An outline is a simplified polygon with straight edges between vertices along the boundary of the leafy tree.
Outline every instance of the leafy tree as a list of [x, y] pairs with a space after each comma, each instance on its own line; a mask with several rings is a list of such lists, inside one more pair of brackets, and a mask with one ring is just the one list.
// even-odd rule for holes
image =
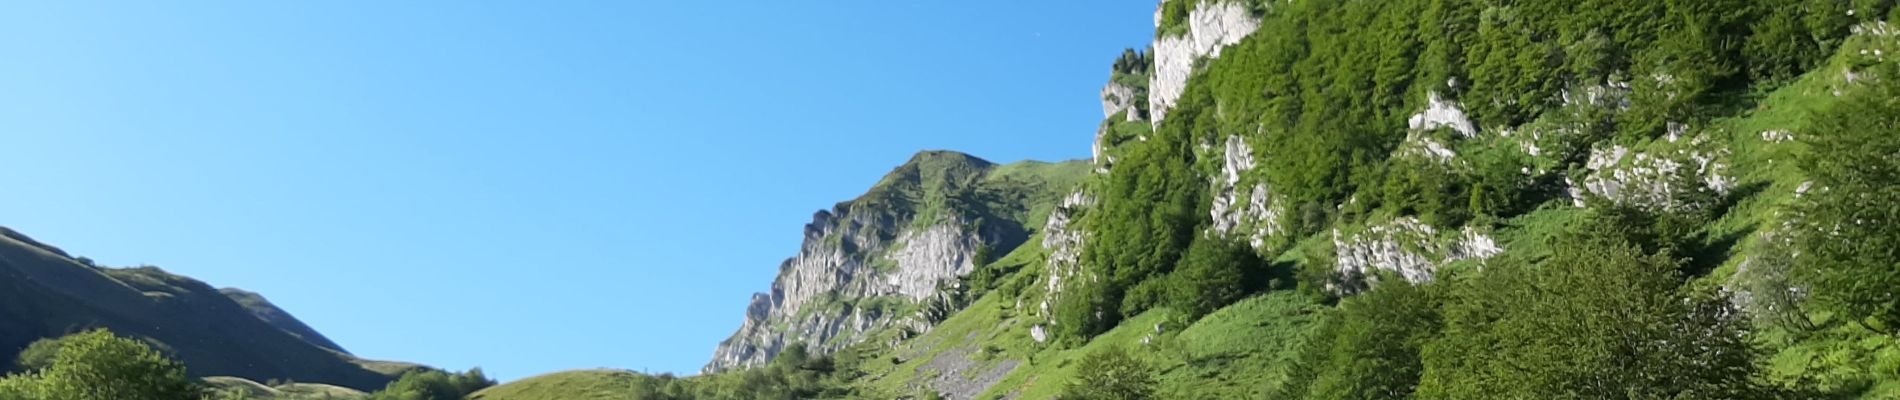
[[[1185, 123], [1171, 120], [1145, 142], [1132, 146], [1114, 166], [1103, 184], [1098, 208], [1086, 214], [1090, 245], [1084, 248], [1082, 263], [1086, 268], [1056, 300], [1057, 333], [1067, 341], [1084, 340], [1113, 326], [1125, 315], [1144, 311], [1163, 293], [1166, 286], [1149, 280], [1163, 277], [1174, 268], [1199, 231], [1206, 212], [1205, 182], [1194, 169], [1194, 146], [1186, 133], [1194, 129]], [[1130, 291], [1148, 282], [1142, 296], [1129, 297]]]
[[1385, 203], [1405, 215], [1417, 215], [1423, 222], [1436, 226], [1459, 226], [1471, 217], [1469, 213], [1473, 208], [1469, 185], [1463, 178], [1430, 160], [1407, 159], [1403, 161], [1395, 161], [1385, 184]]
[[1824, 47], [1823, 38], [1814, 37], [1803, 22], [1807, 9], [1797, 0], [1763, 0], [1763, 4], [1772, 6], [1762, 8], [1766, 15], [1761, 15], [1743, 46], [1743, 53], [1749, 62], [1749, 73], [1757, 79], [1768, 80], [1792, 78], [1816, 66], [1827, 58], [1829, 48]]
[[[1900, 245], [1900, 230], [1893, 227], [1900, 222], [1900, 134], [1900, 81], [1882, 78], [1865, 89], [1850, 91], [1834, 108], [1815, 118], [1810, 152], [1800, 161], [1816, 188], [1803, 197], [1808, 200], [1801, 205], [1804, 227], [1797, 244], [1803, 255], [1797, 258], [1796, 278], [1813, 288], [1812, 300], [1820, 309], [1837, 312], [1841, 317], [1885, 334], [1900, 334], [1900, 289]], [[1900, 68], [1886, 67], [1877, 72], [1882, 77], [1900, 76]]]
[[37, 376], [29, 375], [17, 375], [0, 378], [0, 399], [11, 400], [29, 400], [38, 398], [37, 387]]
[[1799, 330], [1811, 330], [1816, 327], [1801, 305], [1805, 291], [1795, 285], [1791, 278], [1795, 265], [1794, 249], [1784, 235], [1764, 235], [1762, 243], [1745, 254], [1746, 259], [1729, 285], [1739, 293], [1738, 302], [1750, 316], [1756, 318], [1759, 326], [1778, 327]]
[[59, 338], [47, 338], [34, 341], [18, 355], [16, 365], [22, 371], [37, 371], [51, 366], [64, 343]]
[[199, 386], [187, 376], [185, 367], [136, 340], [119, 337], [102, 329], [72, 335], [59, 340], [60, 344], [51, 364], [36, 373], [12, 376], [0, 381], [0, 394], [9, 399], [40, 400], [194, 400], [202, 395]]
[[1437, 300], [1427, 288], [1415, 286], [1402, 279], [1386, 279], [1385, 283], [1368, 292], [1346, 299], [1336, 311], [1328, 315], [1301, 353], [1286, 386], [1276, 398], [1334, 399], [1393, 399], [1409, 397], [1416, 387], [1424, 370], [1420, 355], [1424, 346], [1436, 337], [1440, 323]]
[[1150, 69], [1152, 62], [1152, 53], [1131, 48], [1127, 48], [1115, 61], [1113, 65], [1113, 72], [1117, 74], [1140, 75], [1146, 75]]
[[1180, 265], [1171, 275], [1172, 284], [1169, 293], [1169, 305], [1173, 309], [1184, 314], [1191, 321], [1240, 300], [1252, 292], [1265, 286], [1261, 281], [1264, 274], [1265, 262], [1246, 244], [1224, 239], [1202, 236], [1194, 241]]
[[464, 373], [456, 374], [433, 370], [425, 371], [412, 371], [405, 373], [397, 380], [388, 384], [386, 388], [371, 395], [370, 400], [458, 400], [489, 386], [493, 386], [496, 382], [487, 378], [480, 368], [475, 368]]
[[1059, 398], [1065, 400], [1143, 400], [1155, 398], [1155, 380], [1145, 364], [1120, 347], [1111, 347], [1086, 355], [1077, 367], [1077, 378], [1068, 384]]
[[840, 398], [852, 396], [849, 380], [856, 378], [854, 366], [831, 357], [810, 355], [803, 345], [790, 345], [768, 364], [762, 367], [678, 380], [678, 388], [666, 389], [679, 397], [656, 397], [662, 399], [698, 399], [727, 400]]
[[1756, 395], [1750, 349], [1726, 300], [1713, 296], [1691, 296], [1682, 292], [1679, 262], [1666, 253], [1648, 254], [1625, 240], [1628, 228], [1598, 223], [1591, 230], [1565, 237], [1547, 260], [1500, 260], [1467, 285], [1459, 285], [1446, 300], [1443, 335], [1423, 349], [1424, 372], [1416, 397], [1426, 399], [1533, 398], [1615, 398], [1736, 399]]

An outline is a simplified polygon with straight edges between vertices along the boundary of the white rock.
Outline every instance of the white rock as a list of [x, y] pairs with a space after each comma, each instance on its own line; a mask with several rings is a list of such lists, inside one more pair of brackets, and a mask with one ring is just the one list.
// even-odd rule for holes
[[1408, 123], [1411, 129], [1417, 131], [1428, 130], [1440, 128], [1450, 128], [1458, 132], [1465, 137], [1475, 137], [1478, 131], [1462, 109], [1454, 102], [1443, 99], [1438, 93], [1434, 92], [1429, 95], [1427, 108], [1409, 118]]
[[[1213, 222], [1212, 231], [1217, 234], [1224, 235], [1240, 233], [1235, 231], [1243, 227], [1252, 227], [1254, 232], [1244, 233], [1255, 249], [1264, 246], [1266, 238], [1279, 232], [1279, 212], [1271, 198], [1271, 192], [1265, 183], [1257, 183], [1246, 192], [1239, 186], [1243, 173], [1258, 168], [1251, 147], [1241, 136], [1229, 136], [1225, 142], [1222, 155], [1222, 170], [1212, 183], [1215, 195], [1209, 211]], [[1239, 203], [1242, 197], [1248, 198], [1245, 204]]]
[[[1104, 118], [1107, 118], [1124, 111], [1134, 112], [1133, 107], [1136, 101], [1143, 100], [1136, 98], [1136, 90], [1118, 82], [1110, 82], [1101, 90], [1101, 96]], [[1130, 116], [1131, 121], [1135, 117]]]
[[1350, 292], [1359, 284], [1376, 284], [1377, 271], [1397, 272], [1402, 278], [1415, 283], [1430, 282], [1439, 266], [1454, 261], [1472, 259], [1487, 259], [1501, 253], [1503, 249], [1489, 236], [1469, 228], [1462, 231], [1460, 239], [1455, 243], [1441, 244], [1437, 237], [1438, 233], [1435, 228], [1412, 217], [1403, 217], [1368, 227], [1365, 231], [1346, 236], [1337, 230], [1332, 231], [1335, 250], [1335, 268], [1348, 285], [1332, 287], [1335, 291]]
[[1045, 283], [1046, 296], [1040, 304], [1041, 315], [1047, 316], [1052, 315], [1051, 306], [1062, 291], [1064, 283], [1080, 272], [1080, 256], [1084, 249], [1086, 236], [1083, 231], [1072, 226], [1075, 218], [1084, 210], [1094, 205], [1094, 198], [1080, 190], [1067, 196], [1049, 216], [1044, 228], [1044, 238], [1041, 245], [1050, 252], [1045, 263], [1048, 271]]
[[1635, 152], [1621, 145], [1594, 149], [1586, 165], [1590, 172], [1582, 185], [1589, 193], [1619, 204], [1655, 211], [1669, 211], [1674, 212], [1691, 210], [1705, 205], [1686, 201], [1684, 196], [1692, 192], [1712, 191], [1719, 194], [1725, 194], [1737, 185], [1737, 179], [1731, 175], [1725, 160], [1730, 152], [1725, 148], [1712, 148], [1706, 137], [1698, 136], [1692, 140], [1687, 148], [1678, 149], [1667, 156], [1643, 152]]
[[[1201, 0], [1188, 15], [1188, 32], [1183, 36], [1158, 38], [1155, 43], [1155, 74], [1151, 78], [1149, 97], [1151, 120], [1158, 125], [1166, 116], [1184, 91], [1196, 61], [1202, 58], [1218, 58], [1223, 48], [1237, 43], [1259, 29], [1260, 23], [1244, 5], [1236, 1]], [[1157, 28], [1159, 24], [1159, 10], [1157, 16]]]
[[[847, 310], [806, 308], [825, 305], [832, 298], [857, 299], [894, 296], [921, 302], [939, 296], [938, 288], [953, 284], [975, 267], [972, 258], [982, 240], [963, 224], [954, 222], [910, 230], [907, 223], [865, 213], [855, 213], [843, 206], [835, 210], [818, 212], [805, 230], [805, 241], [798, 254], [783, 263], [769, 293], [755, 294], [739, 331], [721, 343], [706, 371], [763, 365], [790, 344], [803, 343], [816, 353], [827, 354], [865, 339], [859, 334], [886, 327], [907, 326], [920, 333], [930, 328], [926, 321], [905, 320], [910, 316], [890, 315], [883, 310], [854, 308]], [[880, 271], [878, 263], [894, 266]]]

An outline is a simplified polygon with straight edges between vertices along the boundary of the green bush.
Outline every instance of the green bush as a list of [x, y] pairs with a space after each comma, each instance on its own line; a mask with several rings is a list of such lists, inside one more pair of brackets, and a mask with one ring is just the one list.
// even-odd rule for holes
[[202, 395], [200, 386], [188, 376], [184, 366], [134, 339], [118, 337], [105, 330], [94, 330], [61, 338], [50, 364], [35, 372], [9, 376], [0, 381], [0, 397], [12, 400], [195, 400]]
[[408, 372], [382, 390], [371, 394], [370, 400], [459, 400], [477, 391], [493, 385], [497, 382], [487, 378], [478, 367], [464, 373], [456, 374], [433, 370]]
[[1267, 287], [1265, 280], [1267, 264], [1246, 244], [1220, 238], [1202, 237], [1194, 241], [1180, 265], [1171, 275], [1172, 284], [1168, 291], [1168, 304], [1170, 308], [1185, 315], [1191, 321], [1240, 300], [1249, 294]]
[[1425, 345], [1435, 338], [1439, 329], [1438, 301], [1428, 288], [1414, 286], [1401, 279], [1389, 279], [1377, 289], [1345, 300], [1335, 312], [1329, 313], [1318, 329], [1305, 345], [1288, 379], [1288, 383], [1275, 398], [1300, 399], [1393, 399], [1410, 397], [1424, 370], [1420, 353]]
[[1423, 349], [1424, 372], [1416, 396], [1423, 399], [1516, 398], [1623, 398], [1740, 399], [1763, 394], [1753, 381], [1754, 367], [1751, 350], [1725, 299], [1686, 294], [1678, 261], [1667, 254], [1650, 254], [1624, 240], [1623, 228], [1599, 224], [1583, 233], [1566, 237], [1547, 260], [1514, 260], [1493, 264], [1469, 284], [1455, 286], [1446, 302], [1442, 335]]
[[1065, 400], [1146, 400], [1155, 398], [1155, 381], [1152, 373], [1144, 363], [1130, 354], [1127, 350], [1117, 347], [1111, 347], [1085, 355], [1077, 367], [1077, 377], [1067, 385], [1059, 398]]
[[[1797, 258], [1796, 278], [1813, 287], [1812, 301], [1825, 310], [1837, 312], [1847, 319], [1887, 335], [1900, 335], [1900, 271], [1900, 230], [1893, 227], [1900, 218], [1900, 156], [1900, 135], [1900, 81], [1882, 79], [1865, 90], [1852, 92], [1831, 110], [1816, 118], [1811, 152], [1800, 161], [1815, 187], [1800, 205], [1802, 227], [1797, 246], [1806, 256]], [[1888, 67], [1876, 72], [1884, 76], [1899, 76], [1900, 68]]]

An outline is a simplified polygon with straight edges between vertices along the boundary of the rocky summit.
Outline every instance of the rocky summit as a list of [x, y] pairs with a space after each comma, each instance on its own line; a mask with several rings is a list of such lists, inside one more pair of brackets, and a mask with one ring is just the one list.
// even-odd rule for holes
[[739, 331], [720, 344], [706, 370], [710, 372], [763, 365], [790, 346], [803, 346], [815, 354], [828, 354], [868, 339], [870, 334], [893, 328], [908, 336], [927, 332], [956, 300], [963, 278], [978, 266], [1023, 244], [1045, 217], [1035, 212], [1057, 201], [1058, 194], [1069, 191], [1085, 162], [1054, 163], [1027, 162], [1001, 165], [953, 151], [922, 152], [891, 172], [863, 196], [817, 212], [803, 231], [803, 242], [797, 254], [782, 263], [769, 291], [754, 295]]

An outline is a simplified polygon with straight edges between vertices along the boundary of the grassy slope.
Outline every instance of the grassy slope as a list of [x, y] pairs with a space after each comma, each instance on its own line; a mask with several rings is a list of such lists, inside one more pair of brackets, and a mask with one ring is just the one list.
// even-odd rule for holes
[[282, 379], [339, 384], [359, 389], [381, 388], [393, 375], [363, 367], [363, 361], [335, 350], [320, 347], [255, 317], [248, 309], [205, 283], [152, 268], [112, 269], [90, 267], [67, 255], [10, 231], [0, 241], [0, 323], [0, 357], [10, 359], [30, 341], [97, 327], [150, 340], [185, 363], [196, 376], [239, 376], [254, 380]]
[[[1857, 56], [1862, 50], [1877, 49], [1892, 53], [1897, 45], [1892, 39], [1876, 40], [1860, 36], [1845, 43], [1828, 64], [1767, 95], [1758, 106], [1739, 117], [1718, 121], [1714, 127], [1732, 134], [1738, 171], [1745, 187], [1752, 184], [1761, 188], [1760, 192], [1740, 201], [1730, 214], [1710, 227], [1715, 232], [1736, 232], [1747, 235], [1732, 254], [1745, 254], [1764, 244], [1761, 236], [1753, 233], [1775, 230], [1789, 217], [1787, 210], [1796, 201], [1795, 192], [1806, 179], [1791, 162], [1806, 149], [1800, 142], [1809, 131], [1813, 114], [1833, 108], [1838, 101], [1834, 90], [1854, 90], [1843, 82], [1843, 71], [1865, 56]], [[1778, 328], [1761, 329], [1758, 339], [1767, 354], [1767, 370], [1777, 379], [1818, 381], [1824, 387], [1859, 393], [1866, 399], [1900, 399], [1900, 339], [1869, 334], [1857, 327], [1835, 321], [1827, 313], [1808, 313], [1820, 330], [1796, 332]], [[1712, 285], [1733, 275], [1744, 257], [1733, 257], [1708, 278]], [[1773, 143], [1761, 139], [1759, 132], [1770, 130], [1788, 130], [1796, 135], [1793, 142]]]
[[1159, 393], [1170, 398], [1254, 398], [1282, 380], [1287, 361], [1321, 310], [1319, 306], [1292, 292], [1276, 292], [1249, 299], [1221, 310], [1177, 332], [1167, 329], [1169, 310], [1161, 309], [1135, 317], [1079, 348], [1065, 349], [1038, 344], [1029, 338], [1027, 326], [1011, 318], [998, 294], [985, 297], [927, 334], [911, 340], [882, 357], [867, 360], [862, 367], [868, 375], [859, 383], [871, 394], [913, 394], [921, 383], [932, 378], [926, 366], [938, 357], [972, 357], [984, 366], [977, 373], [1010, 359], [1021, 364], [977, 399], [1004, 398], [1045, 399], [1054, 397], [1072, 379], [1075, 363], [1086, 354], [1115, 345], [1130, 349], [1156, 369]]
[[632, 382], [644, 377], [631, 372], [611, 370], [580, 370], [561, 372], [527, 378], [478, 391], [469, 397], [474, 400], [633, 400], [635, 394], [625, 389], [632, 387]]
[[236, 288], [224, 288], [219, 291], [237, 302], [262, 320], [287, 332], [320, 347], [347, 353], [348, 351], [299, 320], [286, 311], [276, 306], [260, 294]]
[[247, 399], [258, 400], [341, 400], [366, 398], [368, 394], [359, 390], [324, 384], [302, 383], [287, 383], [273, 387], [243, 378], [231, 377], [208, 377], [203, 380], [207, 387], [214, 393], [221, 395], [228, 395], [240, 393]]

